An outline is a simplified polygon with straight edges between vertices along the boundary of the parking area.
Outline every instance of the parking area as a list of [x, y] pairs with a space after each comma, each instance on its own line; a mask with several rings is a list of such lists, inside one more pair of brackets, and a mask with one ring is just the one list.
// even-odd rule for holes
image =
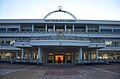
[[80, 65], [75, 66], [71, 65], [72, 66], [67, 65], [63, 66], [65, 65], [60, 66], [59, 64], [59, 66], [55, 65], [51, 66], [43, 65], [33, 65], [17, 64], [12, 64], [4, 63], [0, 63], [0, 79], [120, 79], [120, 63], [115, 63], [107, 65], [105, 64], [97, 65], [99, 64], [95, 65], [86, 65], [82, 66]]

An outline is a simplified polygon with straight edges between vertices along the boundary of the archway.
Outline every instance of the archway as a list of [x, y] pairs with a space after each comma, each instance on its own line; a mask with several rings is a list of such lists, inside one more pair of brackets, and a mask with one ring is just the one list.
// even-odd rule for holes
[[60, 9], [58, 10], [56, 10], [49, 13], [44, 17], [44, 20], [48, 18], [47, 17], [53, 14], [58, 12], [62, 12], [67, 14], [74, 18], [74, 20], [77, 20], [75, 16], [71, 13], [67, 11], [62, 10], [62, 7], [61, 6], [57, 7]]

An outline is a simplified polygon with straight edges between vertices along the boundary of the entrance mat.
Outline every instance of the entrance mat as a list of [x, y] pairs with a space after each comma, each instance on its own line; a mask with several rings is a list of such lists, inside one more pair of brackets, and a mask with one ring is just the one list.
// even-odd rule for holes
[[43, 74], [46, 75], [78, 75], [80, 73], [78, 71], [70, 70], [55, 70], [51, 71], [47, 71]]

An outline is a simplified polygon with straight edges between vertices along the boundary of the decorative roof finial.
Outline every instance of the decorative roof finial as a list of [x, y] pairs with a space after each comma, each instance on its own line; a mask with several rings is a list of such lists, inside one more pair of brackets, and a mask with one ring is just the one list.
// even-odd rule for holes
[[63, 6], [59, 6], [58, 8], [60, 12], [62, 8], [62, 7]]

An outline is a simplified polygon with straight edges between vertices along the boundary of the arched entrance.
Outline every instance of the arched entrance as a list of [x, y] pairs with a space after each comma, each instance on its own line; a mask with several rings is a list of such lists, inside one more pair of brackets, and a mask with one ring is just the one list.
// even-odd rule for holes
[[64, 60], [64, 56], [62, 55], [55, 55], [55, 64], [63, 64]]

